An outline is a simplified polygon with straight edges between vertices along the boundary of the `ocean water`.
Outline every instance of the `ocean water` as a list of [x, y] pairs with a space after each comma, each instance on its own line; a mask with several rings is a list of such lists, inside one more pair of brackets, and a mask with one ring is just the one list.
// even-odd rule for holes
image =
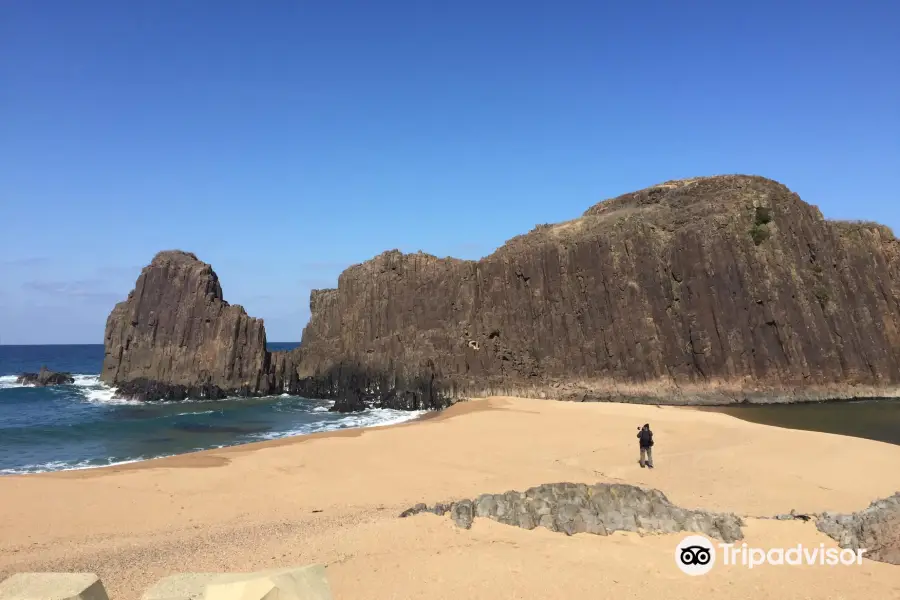
[[707, 409], [716, 412], [722, 412], [747, 421], [793, 429], [816, 431], [858, 437], [900, 445], [900, 399], [883, 399], [772, 405], [742, 405]]
[[[115, 398], [115, 390], [99, 382], [103, 353], [103, 345], [35, 346], [0, 345], [0, 475], [20, 474], [89, 468], [132, 462], [194, 451], [317, 432], [397, 423], [417, 417], [421, 413], [389, 410], [374, 410], [348, 415], [327, 412], [332, 402], [286, 395], [260, 398], [162, 403], [144, 403]], [[39, 388], [15, 384], [16, 375], [23, 372], [37, 372], [43, 364], [52, 370], [73, 373], [75, 385]], [[269, 344], [272, 350], [290, 349], [297, 344]]]

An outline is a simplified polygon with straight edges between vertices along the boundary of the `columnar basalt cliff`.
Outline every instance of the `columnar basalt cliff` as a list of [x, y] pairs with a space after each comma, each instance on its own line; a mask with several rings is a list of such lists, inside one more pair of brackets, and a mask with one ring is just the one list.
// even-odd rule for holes
[[184, 253], [163, 253], [145, 270], [129, 300], [115, 307], [107, 327], [104, 380], [119, 385], [138, 380], [198, 388], [208, 384], [230, 392], [257, 394], [279, 390], [344, 400], [337, 405], [350, 409], [368, 403], [410, 408], [443, 406], [449, 399], [490, 394], [508, 394], [577, 400], [617, 399], [640, 402], [697, 403], [788, 401], [895, 395], [900, 378], [900, 245], [888, 228], [874, 224], [832, 222], [781, 184], [760, 177], [722, 176], [670, 182], [599, 203], [568, 223], [539, 226], [477, 262], [391, 251], [343, 271], [336, 289], [314, 291], [310, 297], [311, 318], [298, 351], [283, 355], [266, 353], [263, 326], [238, 307], [229, 307], [209, 266]]
[[107, 321], [105, 336], [105, 356], [101, 376], [104, 382], [117, 385], [121, 394], [148, 399], [181, 399], [187, 397], [222, 397], [229, 394], [264, 394], [276, 390], [281, 382], [277, 378], [268, 376], [272, 359], [266, 348], [266, 338], [262, 321], [248, 316], [242, 307], [230, 305], [224, 300], [218, 278], [210, 265], [202, 262], [193, 254], [179, 251], [166, 251], [160, 253], [144, 268], [127, 300], [116, 305]]
[[455, 396], [506, 394], [580, 400], [620, 399], [641, 402], [700, 403], [791, 401], [895, 394], [900, 377], [899, 244], [888, 228], [874, 224], [831, 222], [780, 183], [759, 177], [723, 176], [670, 182], [599, 203], [573, 221], [538, 227], [477, 262], [388, 252], [342, 273], [337, 289], [312, 293], [312, 317], [304, 333], [301, 376], [313, 375], [338, 364], [360, 364], [373, 371], [432, 376]]
[[266, 335], [262, 321], [248, 316], [243, 307], [226, 303], [217, 276], [209, 264], [202, 262], [193, 254], [180, 251], [159, 252], [142, 272], [127, 299], [115, 306], [107, 321], [104, 359], [101, 380], [116, 387], [120, 396], [149, 400], [181, 400], [189, 397], [220, 398], [231, 396], [257, 396], [288, 392], [309, 397], [337, 399], [335, 410], [348, 411], [373, 406], [411, 410], [441, 408], [451, 401], [430, 378], [402, 378], [386, 372], [373, 372], [352, 364], [335, 364], [311, 377], [298, 377], [301, 351], [269, 352], [266, 348]]

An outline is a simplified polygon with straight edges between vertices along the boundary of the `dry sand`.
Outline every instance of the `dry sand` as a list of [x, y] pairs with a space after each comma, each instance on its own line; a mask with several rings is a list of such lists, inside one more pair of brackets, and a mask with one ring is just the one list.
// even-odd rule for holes
[[[462, 403], [433, 418], [393, 427], [307, 436], [104, 469], [0, 478], [0, 578], [22, 570], [83, 570], [99, 573], [114, 600], [135, 599], [158, 578], [180, 571], [252, 570], [320, 562], [326, 564], [336, 600], [359, 599], [654, 598], [892, 599], [900, 597], [900, 567], [865, 560], [861, 566], [771, 566], [752, 569], [718, 566], [707, 576], [687, 577], [675, 567], [673, 550], [683, 535], [648, 536], [620, 533], [607, 537], [584, 534], [569, 537], [542, 529], [528, 531], [479, 518], [470, 531], [457, 529], [449, 519], [427, 514], [400, 520], [397, 513], [416, 503], [451, 500], [554, 482], [626, 482], [660, 489], [680, 506], [728, 511], [752, 517], [791, 511], [857, 510], [900, 489], [900, 446], [840, 436], [789, 430], [744, 422], [726, 415], [681, 408], [495, 398]], [[836, 545], [809, 523], [749, 519], [744, 530], [748, 544], [759, 547]], [[642, 469], [637, 465], [636, 426], [649, 421], [655, 431], [655, 470]]]

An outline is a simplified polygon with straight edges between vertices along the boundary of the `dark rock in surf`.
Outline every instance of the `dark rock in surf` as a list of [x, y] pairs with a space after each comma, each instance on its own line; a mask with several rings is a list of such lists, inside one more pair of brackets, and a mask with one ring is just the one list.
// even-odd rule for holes
[[362, 397], [354, 392], [348, 392], [344, 397], [337, 399], [333, 405], [329, 409], [330, 412], [348, 413], [363, 411], [370, 407], [363, 401]]
[[449, 406], [452, 400], [449, 394], [438, 385], [433, 379], [415, 378], [408, 380], [385, 371], [377, 371], [352, 364], [339, 364], [325, 372], [300, 379], [294, 387], [293, 392], [305, 397], [329, 399], [335, 400], [335, 404], [330, 410], [338, 412], [355, 412], [371, 408], [386, 408], [400, 410], [424, 410], [441, 409]]
[[73, 384], [75, 380], [71, 373], [57, 372], [49, 370], [43, 365], [39, 373], [23, 373], [16, 378], [16, 383], [38, 387]]
[[190, 398], [197, 399], [217, 400], [226, 398], [228, 394], [225, 390], [210, 384], [199, 384], [189, 385], [167, 384], [156, 381], [139, 378], [117, 384], [116, 392], [118, 396], [139, 400], [150, 401], [182, 401]]

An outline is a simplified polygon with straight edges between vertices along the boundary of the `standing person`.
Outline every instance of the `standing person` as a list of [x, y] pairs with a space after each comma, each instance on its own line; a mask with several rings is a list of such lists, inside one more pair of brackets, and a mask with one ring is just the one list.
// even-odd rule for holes
[[646, 466], [652, 469], [653, 467], [652, 451], [653, 441], [653, 435], [651, 430], [649, 424], [644, 424], [639, 430], [637, 436], [639, 440], [640, 452], [640, 456], [639, 463], [642, 468]]

